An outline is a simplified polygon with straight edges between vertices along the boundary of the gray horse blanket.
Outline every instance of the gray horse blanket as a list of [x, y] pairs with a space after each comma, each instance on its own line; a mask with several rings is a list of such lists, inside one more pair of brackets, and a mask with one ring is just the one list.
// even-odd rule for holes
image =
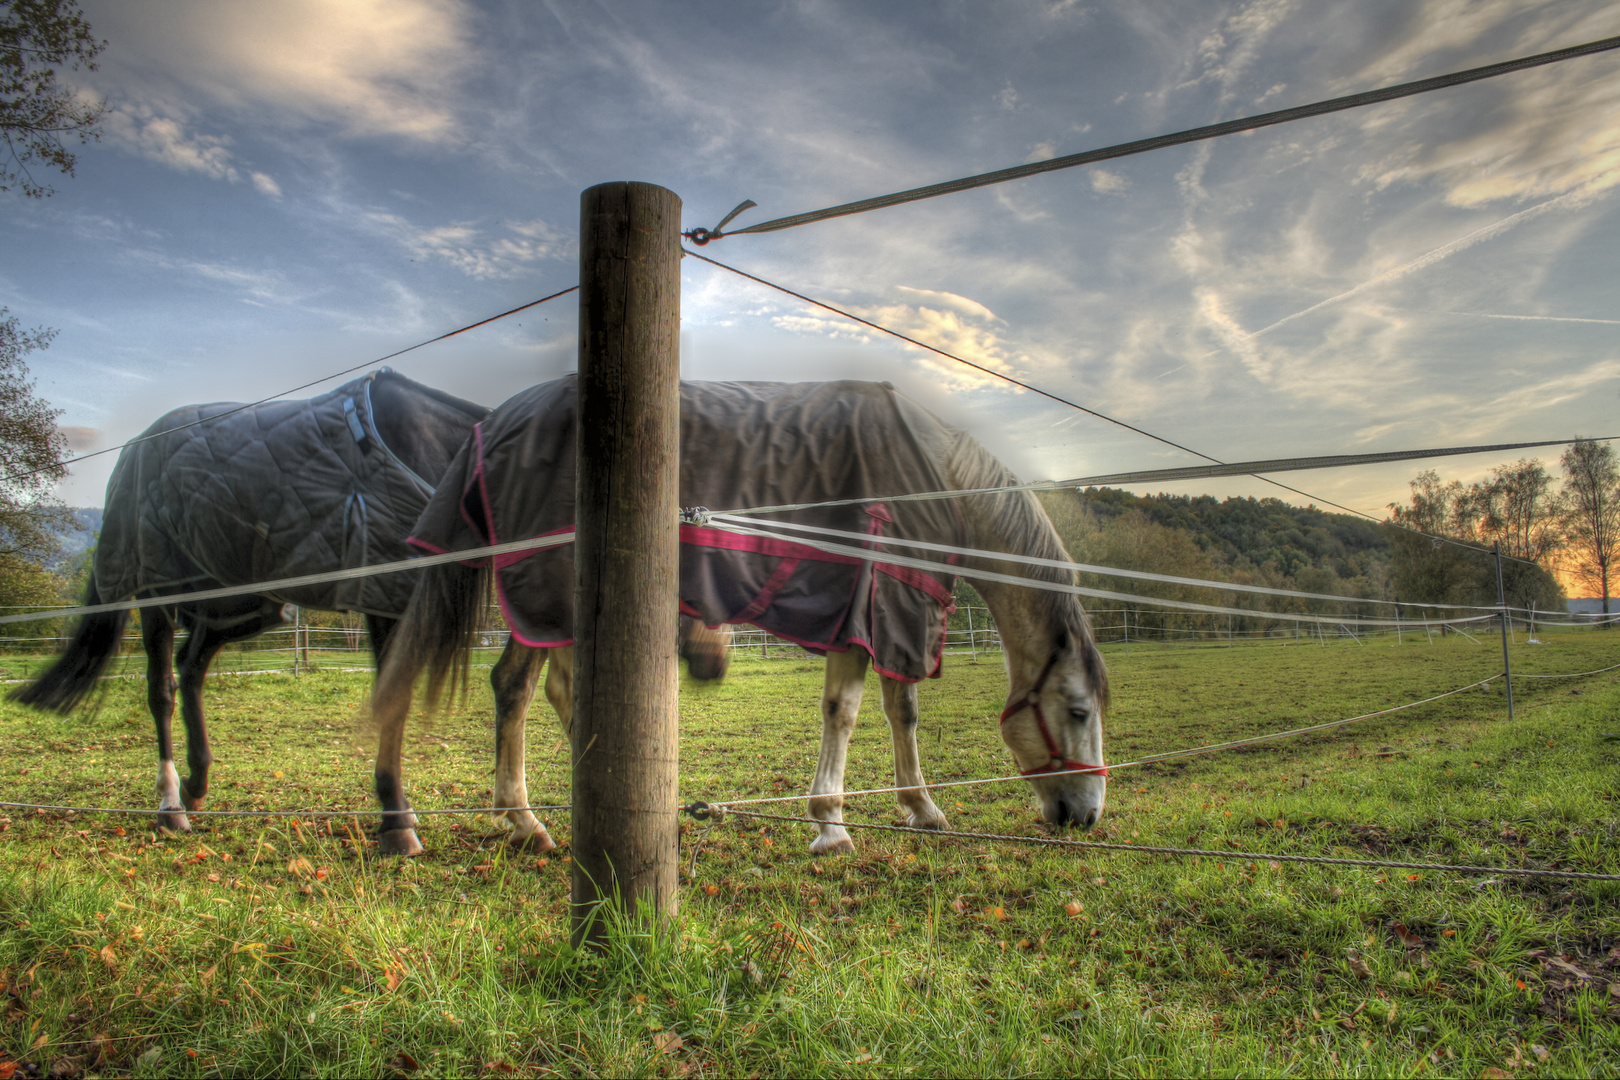
[[[385, 368], [317, 397], [242, 407], [234, 403], [191, 405], [167, 413], [121, 454], [111, 478], [95, 561], [96, 590], [104, 601], [269, 580], [399, 560], [414, 554], [403, 540], [434, 489], [382, 442], [370, 393], [376, 378], [404, 379]], [[396, 573], [263, 593], [272, 600], [327, 610], [350, 610], [388, 617], [403, 615], [417, 575]]]
[[[855, 498], [868, 502], [766, 515], [760, 521], [785, 520], [859, 532], [870, 539], [835, 542], [872, 549], [871, 559], [824, 553], [796, 540], [744, 536], [712, 526], [681, 525], [680, 611], [708, 624], [748, 623], [819, 653], [864, 647], [880, 672], [909, 682], [937, 674], [955, 577], [893, 565], [882, 558], [884, 538], [902, 537], [963, 546], [964, 528], [953, 501], [884, 502], [886, 495], [945, 490], [938, 432], [950, 430], [885, 384], [846, 381], [829, 383], [682, 383], [680, 503], [719, 510]], [[409, 542], [437, 554], [568, 531], [574, 524], [577, 384], [572, 377], [536, 386], [507, 401], [476, 427], [416, 524]], [[496, 591], [508, 624], [521, 642], [536, 647], [565, 646], [573, 641], [574, 568], [572, 544], [496, 557]]]

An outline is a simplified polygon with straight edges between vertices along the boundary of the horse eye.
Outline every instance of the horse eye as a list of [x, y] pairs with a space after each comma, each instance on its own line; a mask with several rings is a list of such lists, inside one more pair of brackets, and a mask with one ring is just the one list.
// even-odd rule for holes
[[1084, 724], [1088, 721], [1090, 716], [1089, 711], [1083, 708], [1076, 707], [1069, 710], [1069, 717], [1077, 724]]

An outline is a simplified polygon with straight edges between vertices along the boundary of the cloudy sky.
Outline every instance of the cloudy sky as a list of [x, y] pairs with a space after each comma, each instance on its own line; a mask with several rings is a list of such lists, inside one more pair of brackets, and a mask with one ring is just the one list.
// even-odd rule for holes
[[[87, 0], [84, 10], [107, 46], [98, 72], [72, 78], [108, 103], [103, 136], [49, 200], [0, 195], [0, 301], [26, 324], [60, 328], [52, 349], [31, 359], [40, 390], [96, 448], [121, 443], [178, 403], [265, 397], [576, 283], [579, 191], [599, 181], [662, 183], [683, 197], [687, 226], [711, 225], [745, 197], [760, 203], [739, 224], [1620, 34], [1620, 6], [1593, 0], [1377, 0], [1118, 2], [465, 3], [460, 0], [278, 0], [277, 4]], [[1611, 53], [1417, 98], [774, 234], [721, 240], [705, 252], [1225, 460], [1620, 433], [1620, 54]], [[683, 374], [708, 379], [885, 378], [984, 441], [1028, 480], [1194, 463], [1189, 457], [688, 260], [684, 270]], [[392, 362], [409, 376], [489, 404], [574, 367], [575, 304], [571, 297]], [[1420, 465], [1282, 476], [1321, 497], [1380, 514]], [[77, 465], [62, 491], [70, 504], [99, 505], [113, 457]], [[1248, 478], [1162, 486], [1221, 495], [1277, 493]], [[1498, 461], [1469, 456], [1439, 466], [1468, 480]]]

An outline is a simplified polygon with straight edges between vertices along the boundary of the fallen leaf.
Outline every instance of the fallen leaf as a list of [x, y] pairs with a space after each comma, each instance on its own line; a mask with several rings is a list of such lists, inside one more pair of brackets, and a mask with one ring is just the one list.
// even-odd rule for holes
[[217, 964], [204, 971], [199, 977], [199, 982], [206, 987], [217, 972]]
[[1582, 969], [1557, 957], [1543, 956], [1539, 959], [1545, 969], [1556, 969], [1565, 973], [1584, 980], [1592, 978], [1590, 974]]
[[656, 1033], [653, 1037], [655, 1049], [660, 1053], [673, 1055], [684, 1046], [684, 1040], [673, 1030]]
[[406, 1073], [418, 1071], [421, 1067], [417, 1060], [407, 1053], [400, 1051], [386, 1063], [389, 1067], [397, 1071]]
[[1424, 943], [1424, 939], [1413, 933], [1402, 922], [1395, 922], [1390, 925], [1397, 937], [1409, 948], [1421, 947]]
[[404, 973], [402, 969], [391, 966], [384, 969], [384, 974], [387, 990], [391, 992], [397, 990], [402, 981], [402, 978]]
[[1071, 901], [1065, 905], [1065, 910], [1071, 918], [1079, 916], [1084, 910], [1084, 906], [1079, 901]]
[[1539, 1045], [1531, 1045], [1530, 1049], [1539, 1062], [1546, 1062], [1551, 1056], [1550, 1052], [1546, 1047]]
[[952, 901], [950, 906], [955, 913], [959, 915], [966, 914], [968, 908], [963, 897], [959, 895]]
[[284, 778], [284, 772], [280, 770], [276, 770], [272, 772], [272, 777], [278, 779]]
[[110, 944], [102, 947], [99, 953], [101, 960], [110, 968], [114, 967], [117, 961], [117, 957], [113, 948]]
[[18, 1063], [13, 1060], [8, 1062], [0, 1062], [0, 1080], [10, 1080], [18, 1067]]
[[331, 874], [331, 870], [327, 867], [323, 866], [317, 868], [314, 873], [316, 880], [321, 881], [325, 881]]
[[1352, 952], [1347, 955], [1347, 962], [1352, 972], [1359, 978], [1368, 979], [1372, 978], [1372, 972], [1363, 959], [1358, 955]]
[[497, 1060], [484, 1064], [484, 1070], [492, 1072], [497, 1072], [509, 1074], [516, 1072], [516, 1067], [506, 1062]]
[[1481, 1074], [1481, 1080], [1510, 1080], [1510, 1074], [1504, 1070], [1494, 1067], [1486, 1067]]
[[1007, 917], [1005, 910], [999, 906], [987, 906], [984, 910], [985, 918], [995, 921], [1005, 921]]

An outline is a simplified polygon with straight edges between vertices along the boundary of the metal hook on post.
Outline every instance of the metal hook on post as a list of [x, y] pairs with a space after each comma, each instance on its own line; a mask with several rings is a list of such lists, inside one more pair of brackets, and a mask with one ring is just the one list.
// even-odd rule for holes
[[704, 246], [712, 240], [718, 239], [726, 235], [722, 229], [746, 209], [756, 208], [757, 204], [752, 200], [744, 200], [730, 212], [712, 229], [703, 228], [699, 227], [681, 234], [698, 246]]

